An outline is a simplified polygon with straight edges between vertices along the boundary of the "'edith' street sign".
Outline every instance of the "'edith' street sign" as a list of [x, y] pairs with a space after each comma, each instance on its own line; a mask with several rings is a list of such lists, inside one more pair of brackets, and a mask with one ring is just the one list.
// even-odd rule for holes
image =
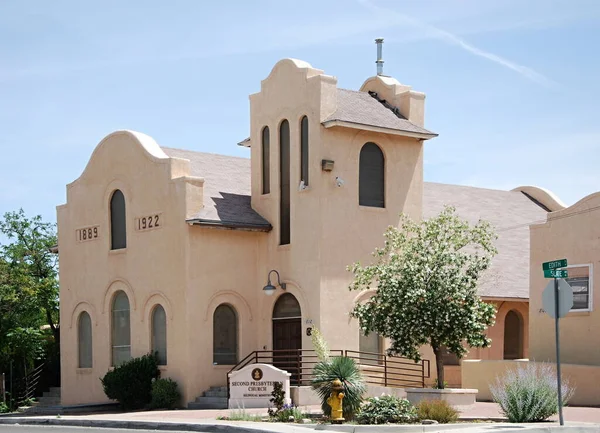
[[567, 267], [567, 260], [565, 259], [560, 259], [562, 260], [557, 260], [543, 263], [543, 269], [544, 271], [554, 269]]
[[563, 269], [546, 269], [548, 270], [544, 270], [544, 277], [547, 278], [568, 278], [568, 271]]

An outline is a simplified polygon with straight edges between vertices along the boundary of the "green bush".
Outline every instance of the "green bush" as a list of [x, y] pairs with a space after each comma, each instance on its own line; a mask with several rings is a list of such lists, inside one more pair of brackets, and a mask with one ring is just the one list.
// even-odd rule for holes
[[8, 406], [3, 402], [0, 402], [0, 413], [6, 413], [10, 412], [10, 410]]
[[181, 396], [177, 384], [178, 383], [169, 378], [164, 379], [157, 379], [152, 384], [150, 408], [157, 409], [172, 409], [178, 406]]
[[124, 409], [134, 409], [143, 408], [150, 403], [152, 396], [152, 381], [160, 376], [155, 355], [149, 354], [138, 358], [134, 358], [109, 371], [101, 380], [105, 393], [109, 399], [117, 400], [121, 404]]
[[458, 411], [451, 406], [446, 400], [425, 400], [417, 403], [416, 409], [419, 420], [434, 420], [440, 423], [448, 423], [458, 421]]
[[397, 423], [411, 423], [417, 421], [417, 411], [407, 399], [403, 399], [393, 396], [385, 396], [369, 398], [362, 406], [359, 413], [357, 414], [356, 419], [360, 424], [374, 424]]
[[[537, 422], [545, 420], [558, 412], [558, 395], [556, 373], [550, 364], [542, 364], [530, 363], [525, 367], [507, 371], [504, 376], [496, 378], [496, 382], [490, 388], [494, 401], [500, 405], [501, 410], [510, 422]], [[563, 404], [567, 403], [572, 396], [574, 391], [564, 379], [561, 384]]]
[[338, 379], [342, 382], [344, 390], [343, 409], [343, 415], [346, 420], [351, 420], [358, 411], [363, 400], [362, 396], [366, 391], [366, 387], [360, 370], [354, 359], [346, 357], [333, 357], [326, 361], [317, 362], [313, 370], [314, 378], [311, 383], [312, 389], [316, 391], [322, 402], [321, 408], [324, 414], [329, 417], [331, 414], [331, 407], [327, 404], [327, 400], [331, 394], [333, 380]]

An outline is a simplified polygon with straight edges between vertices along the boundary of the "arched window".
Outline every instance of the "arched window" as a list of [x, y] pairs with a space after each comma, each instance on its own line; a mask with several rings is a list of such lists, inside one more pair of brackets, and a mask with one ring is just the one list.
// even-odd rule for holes
[[164, 308], [160, 305], [156, 305], [152, 313], [151, 336], [152, 353], [157, 355], [159, 365], [167, 365], [167, 343], [166, 320], [166, 316]]
[[262, 131], [262, 150], [261, 148], [262, 156], [262, 194], [270, 194], [270, 132], [268, 126], [265, 126]]
[[301, 181], [303, 181], [305, 186], [309, 186], [309, 137], [309, 128], [307, 115], [301, 118], [301, 123], [300, 144], [300, 148], [301, 156], [300, 154], [301, 170], [300, 169], [301, 176]]
[[295, 296], [290, 293], [283, 293], [277, 300], [274, 307], [272, 319], [295, 318], [301, 318], [301, 308]]
[[519, 359], [523, 357], [522, 340], [523, 342], [523, 326], [521, 318], [519, 314], [513, 310], [511, 310], [506, 314], [504, 326], [504, 359]]
[[213, 364], [217, 365], [222, 364], [229, 365], [233, 365], [237, 363], [237, 339], [238, 323], [237, 314], [234, 308], [226, 304], [221, 304], [216, 309], [213, 316]]
[[290, 157], [290, 135], [289, 122], [286, 120], [282, 120], [279, 131], [280, 149], [280, 245], [285, 245], [290, 243]]
[[126, 247], [126, 212], [124, 194], [119, 190], [115, 190], [112, 195], [110, 202], [111, 245], [112, 250], [127, 248]]
[[92, 329], [91, 318], [87, 312], [83, 311], [79, 316], [78, 325], [78, 368], [92, 368], [93, 363], [92, 350]]
[[359, 356], [361, 362], [368, 364], [383, 363], [382, 348], [382, 339], [377, 333], [373, 332], [369, 333], [366, 337], [363, 332], [359, 330], [359, 352], [361, 352]]
[[117, 366], [131, 358], [130, 320], [130, 305], [127, 295], [122, 291], [118, 291], [114, 297], [112, 305], [112, 321], [111, 325], [112, 329], [111, 335], [112, 339], [112, 366]]
[[385, 164], [383, 152], [375, 143], [369, 142], [364, 145], [360, 151], [359, 170], [359, 205], [384, 208], [385, 206]]

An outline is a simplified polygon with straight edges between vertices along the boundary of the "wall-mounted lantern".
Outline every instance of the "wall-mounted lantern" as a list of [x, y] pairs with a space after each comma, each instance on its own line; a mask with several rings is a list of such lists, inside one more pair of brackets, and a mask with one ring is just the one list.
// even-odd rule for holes
[[276, 290], [276, 286], [274, 286], [271, 282], [270, 277], [271, 273], [275, 272], [277, 276], [277, 285], [278, 285], [284, 290], [286, 290], [286, 283], [281, 283], [280, 278], [279, 272], [275, 270], [271, 270], [268, 275], [268, 278], [267, 285], [263, 287], [263, 289], [264, 293], [268, 296], [270, 296], [274, 294]]

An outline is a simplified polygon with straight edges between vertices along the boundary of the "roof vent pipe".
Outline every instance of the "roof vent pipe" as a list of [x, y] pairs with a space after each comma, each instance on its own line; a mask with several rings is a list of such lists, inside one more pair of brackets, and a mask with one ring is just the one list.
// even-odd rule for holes
[[377, 46], [377, 58], [376, 62], [377, 66], [377, 75], [383, 75], [383, 64], [384, 62], [382, 58], [382, 46], [384, 39], [382, 38], [376, 38], [375, 42]]

